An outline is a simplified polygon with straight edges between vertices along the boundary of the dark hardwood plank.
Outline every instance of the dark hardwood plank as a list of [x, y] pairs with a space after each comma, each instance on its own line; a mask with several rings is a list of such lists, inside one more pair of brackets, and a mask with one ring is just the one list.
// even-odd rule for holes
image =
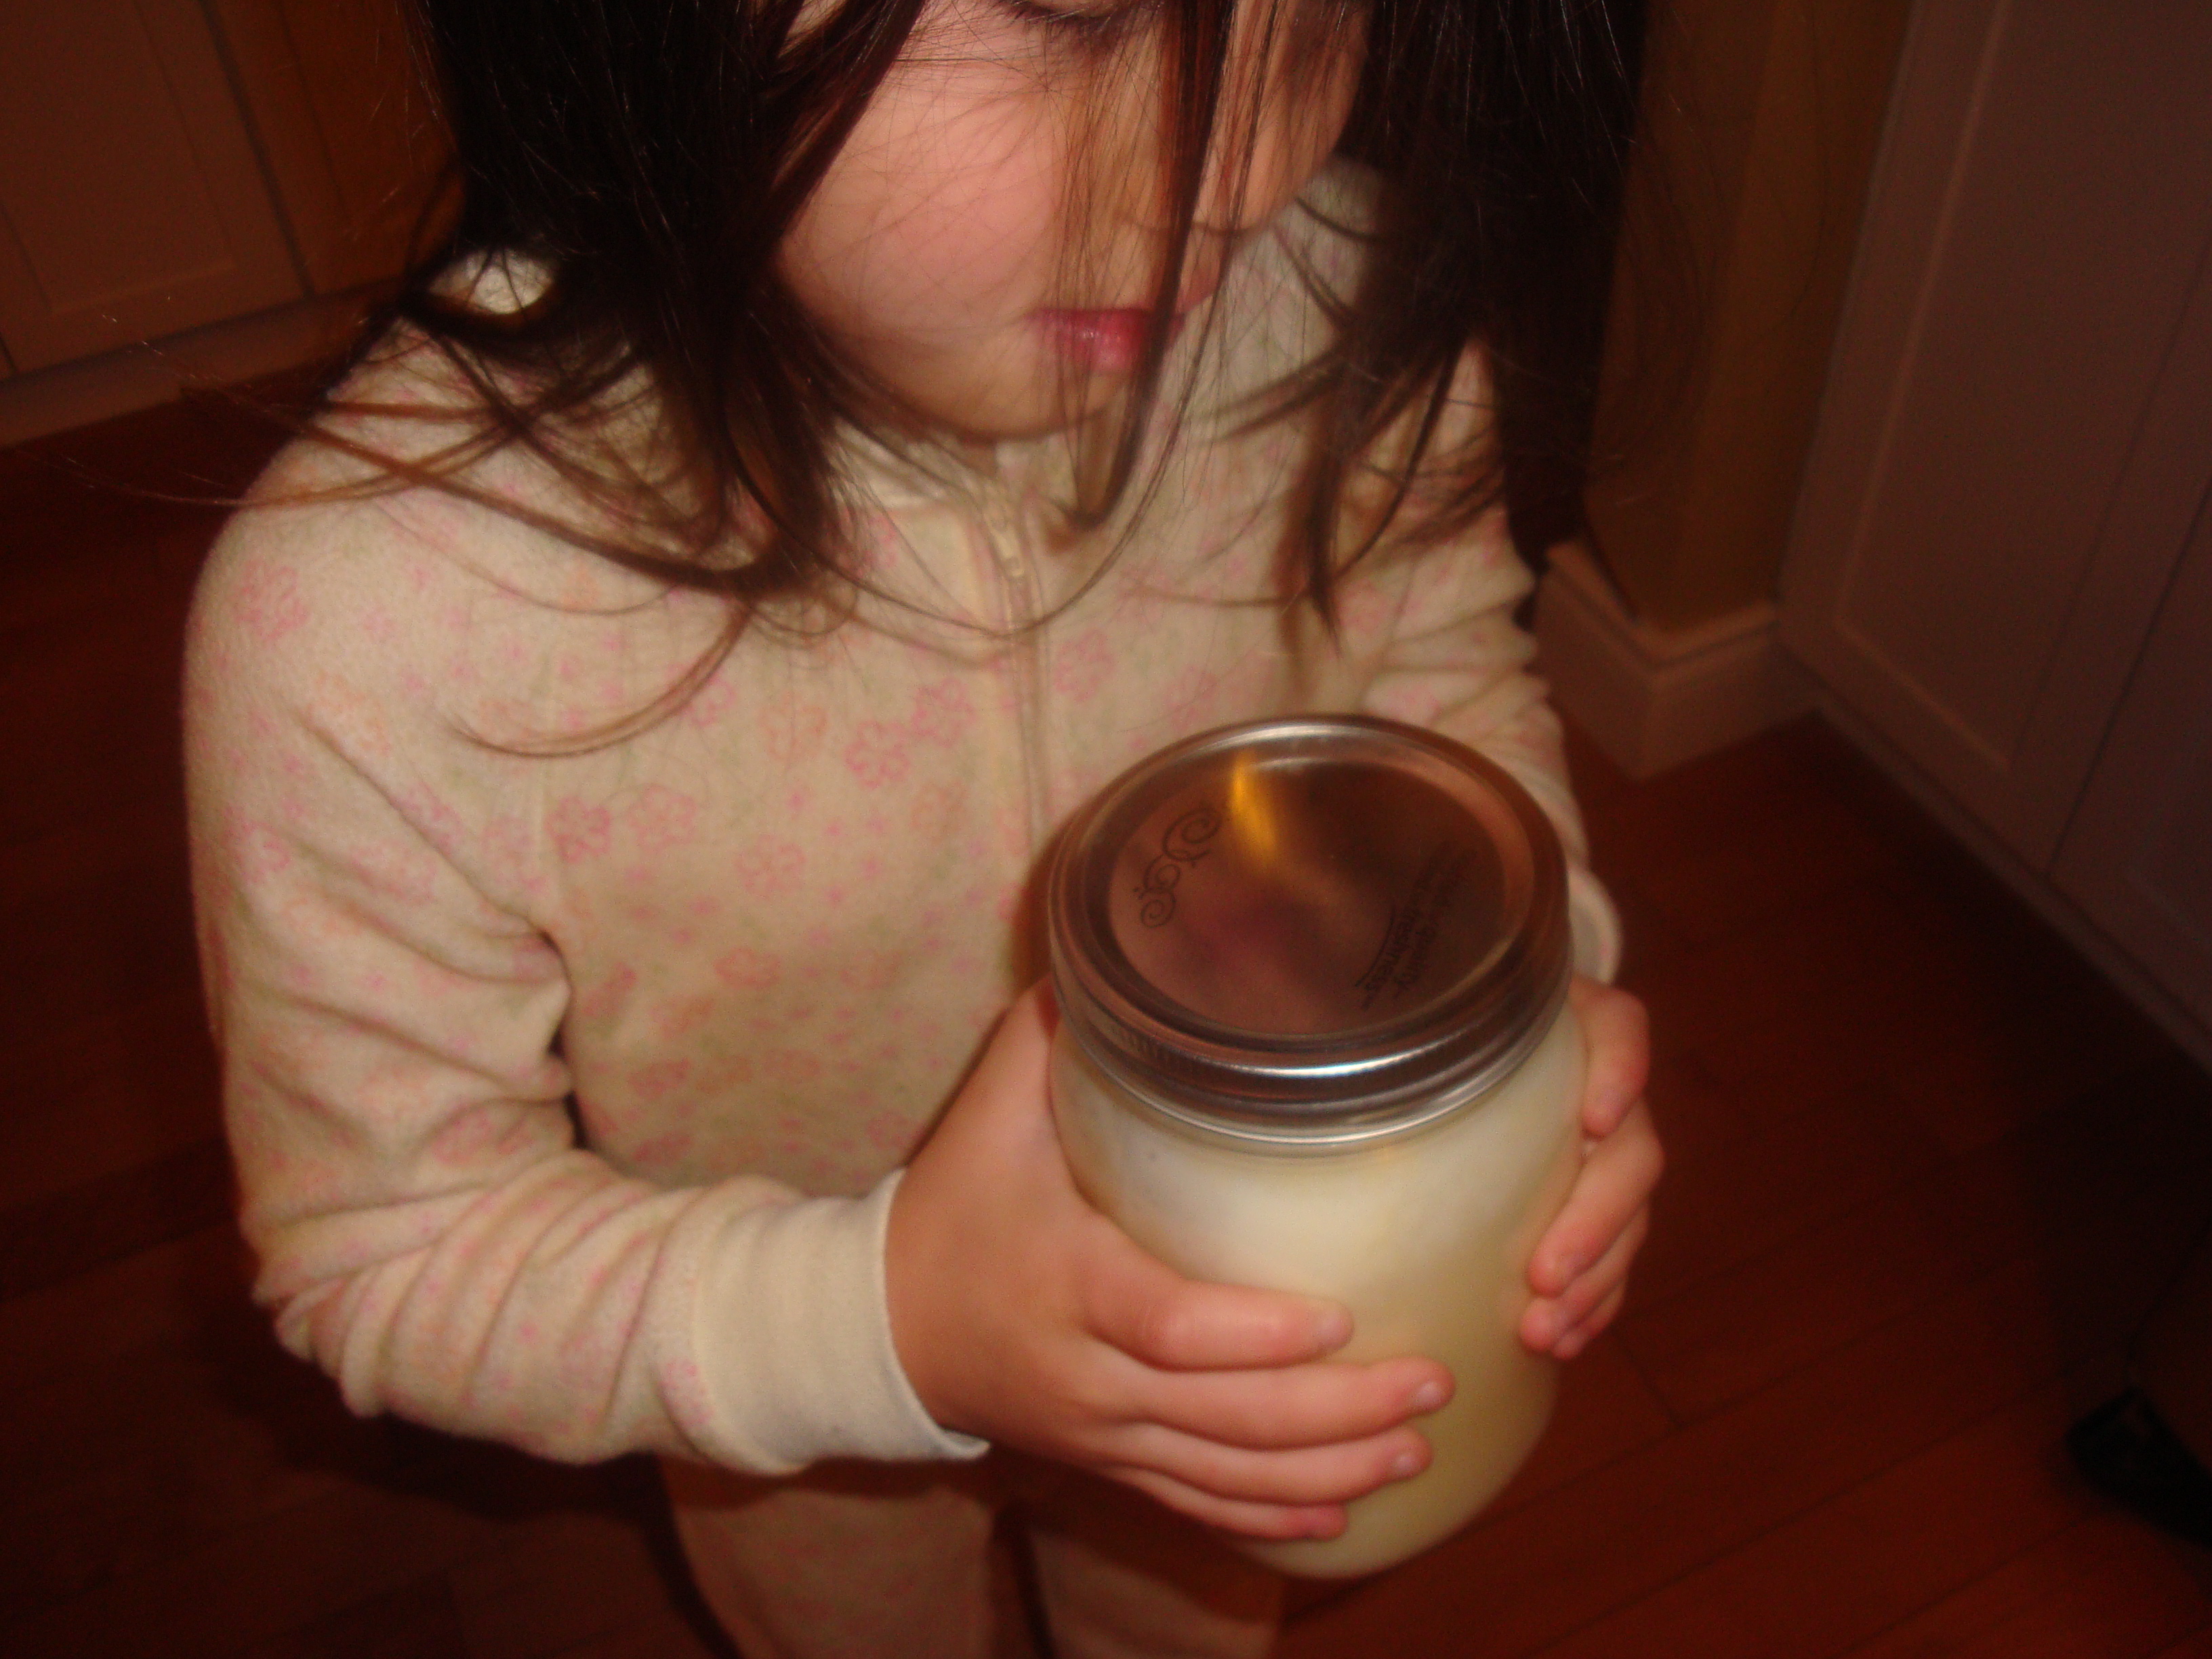
[[621, 1628], [592, 1637], [560, 1651], [559, 1659], [728, 1659], [732, 1650], [709, 1644], [688, 1620], [671, 1610], [661, 1609]]
[[167, 1659], [224, 1656], [260, 1642], [275, 1642], [377, 1596], [396, 1591], [497, 1545], [501, 1523], [438, 1496], [362, 1486], [332, 1492], [124, 1577], [105, 1583], [0, 1631], [0, 1642], [15, 1659], [78, 1659], [86, 1655], [161, 1654]]
[[228, 1655], [259, 1642], [276, 1641], [431, 1577], [442, 1576], [514, 1542], [550, 1513], [623, 1507], [623, 1467], [579, 1469], [544, 1463], [505, 1449], [425, 1436], [423, 1454], [373, 1480], [356, 1473], [318, 1493], [92, 1588], [0, 1629], [0, 1649], [15, 1659], [54, 1655], [160, 1653], [168, 1659]]
[[129, 1360], [137, 1352], [165, 1345], [187, 1350], [209, 1328], [248, 1312], [249, 1254], [228, 1222], [91, 1270], [71, 1280], [0, 1303], [0, 1407], [10, 1407], [28, 1391], [54, 1387]]
[[[147, 1570], [319, 1497], [406, 1477], [434, 1459], [443, 1443], [385, 1419], [364, 1421], [348, 1413], [326, 1380], [278, 1348], [261, 1316], [234, 1290], [229, 1297], [138, 1342], [33, 1379], [10, 1379], [0, 1413], [0, 1487], [15, 1495], [0, 1511], [0, 1626]], [[74, 1333], [67, 1322], [57, 1322], [64, 1341]]]
[[623, 1514], [602, 1511], [547, 1513], [515, 1528], [496, 1547], [456, 1566], [450, 1575], [454, 1599], [473, 1659], [548, 1659], [589, 1641], [610, 1638], [669, 1611], [669, 1589], [648, 1540]]
[[180, 981], [142, 999], [91, 1011], [10, 1050], [10, 1105], [6, 1158], [0, 1158], [0, 1211], [155, 1162], [222, 1134], [217, 1067], [198, 985]]
[[312, 1621], [301, 1628], [238, 1650], [235, 1659], [473, 1659], [448, 1585], [442, 1575], [434, 1575]]
[[2094, 1516], [1879, 1638], [1851, 1650], [1855, 1659], [2145, 1659], [2212, 1620], [2212, 1597], [2177, 1559], [2131, 1519], [2109, 1513]]
[[1752, 1260], [1944, 1167], [1944, 1151], [1881, 1085], [1851, 1085], [1813, 1107], [1779, 1115], [1721, 1148], [1710, 1148], [1693, 1138], [1670, 1146], [1666, 1187], [1656, 1201], [1654, 1232], [1637, 1267], [1639, 1301], [1647, 1306], [1716, 1273]]
[[1956, 1593], [2100, 1510], [2100, 1504], [2063, 1468], [2056, 1449], [2067, 1423], [2118, 1371], [2117, 1361], [2091, 1368], [2099, 1382], [2069, 1377], [1974, 1423], [1925, 1450], [1544, 1650], [1547, 1659], [1648, 1659], [1657, 1654], [1695, 1652], [1698, 1659], [1828, 1659]]
[[[1703, 1416], [2014, 1256], [2108, 1247], [2129, 1236], [2185, 1239], [2212, 1208], [2212, 1091], [2195, 1072], [2170, 1065], [2100, 1092], [2009, 1139], [1957, 1161], [1672, 1297], [1637, 1304], [1622, 1323], [1622, 1340], [1671, 1409], [1687, 1419]], [[2119, 1291], [2137, 1306], [2156, 1280], [2142, 1268]]]
[[221, 1139], [201, 1139], [149, 1162], [0, 1211], [0, 1301], [70, 1279], [100, 1266], [227, 1221], [234, 1211], [228, 1152]]

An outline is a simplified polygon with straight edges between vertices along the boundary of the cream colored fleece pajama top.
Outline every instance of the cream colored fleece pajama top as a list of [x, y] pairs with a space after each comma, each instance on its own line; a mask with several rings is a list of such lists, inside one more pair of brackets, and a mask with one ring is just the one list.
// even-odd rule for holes
[[[1225, 438], [1197, 410], [1117, 561], [1045, 628], [1008, 635], [1091, 579], [1109, 539], [1054, 545], [1065, 451], [1052, 442], [1002, 447], [995, 473], [933, 481], [860, 444], [851, 459], [872, 580], [886, 592], [819, 638], [758, 626], [681, 711], [626, 741], [568, 756], [516, 751], [631, 713], [678, 679], [722, 622], [716, 603], [635, 577], [510, 515], [429, 488], [284, 505], [361, 467], [311, 443], [288, 450], [215, 550], [191, 618], [186, 708], [195, 885], [246, 1228], [283, 1340], [336, 1375], [349, 1403], [574, 1460], [646, 1449], [772, 1474], [836, 1455], [887, 1460], [955, 1456], [978, 1448], [929, 1422], [903, 1377], [887, 1328], [881, 1253], [890, 1189], [1003, 1008], [1034, 972], [1024, 897], [1056, 826], [1097, 787], [1146, 752], [1217, 723], [1291, 711], [1367, 711], [1435, 726], [1499, 760], [1549, 809], [1571, 848], [1580, 963], [1603, 975], [1618, 952], [1613, 912], [1587, 874], [1554, 722], [1510, 615], [1529, 586], [1495, 512], [1455, 544], [1374, 562], [1346, 585], [1338, 643], [1269, 596], [1297, 441], [1286, 427]], [[1228, 386], [1253, 386], [1312, 351], [1322, 325], [1285, 247], [1342, 270], [1346, 249], [1296, 208], [1246, 251], [1180, 354], [1218, 353]], [[418, 353], [392, 350], [358, 375], [349, 397], [418, 405], [451, 396]], [[538, 512], [576, 512], [541, 465], [511, 452], [477, 465], [474, 485]], [[350, 436], [412, 453], [451, 428], [355, 417]]]

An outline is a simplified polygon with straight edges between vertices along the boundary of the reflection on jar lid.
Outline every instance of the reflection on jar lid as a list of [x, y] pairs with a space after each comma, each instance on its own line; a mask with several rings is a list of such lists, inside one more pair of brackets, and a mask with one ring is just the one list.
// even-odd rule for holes
[[1506, 1076], [1544, 1029], [1564, 990], [1569, 953], [1563, 858], [1553, 828], [1523, 789], [1493, 763], [1435, 734], [1389, 721], [1342, 717], [1277, 720], [1209, 732], [1148, 759], [1109, 787], [1071, 824], [1053, 870], [1048, 909], [1054, 969], [1064, 1016], [1096, 1061], [1164, 1111], [1255, 1139], [1335, 1137], [1402, 1127]]

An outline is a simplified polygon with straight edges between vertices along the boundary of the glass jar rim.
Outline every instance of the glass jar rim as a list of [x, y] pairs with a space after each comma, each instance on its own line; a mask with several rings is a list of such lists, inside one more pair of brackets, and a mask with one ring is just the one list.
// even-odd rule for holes
[[[1048, 877], [1046, 911], [1054, 988], [1072, 1035], [1103, 1073], [1160, 1111], [1212, 1133], [1251, 1142], [1336, 1144], [1398, 1133], [1477, 1100], [1516, 1070], [1550, 1026], [1565, 996], [1571, 959], [1564, 853], [1548, 817], [1508, 771], [1432, 731], [1367, 716], [1306, 716], [1244, 723], [1200, 734], [1139, 763], [1101, 792], [1067, 826]], [[1275, 1020], [1267, 996], [1279, 973], [1297, 1017]], [[1269, 904], [1304, 908], [1289, 924], [1264, 914]]]

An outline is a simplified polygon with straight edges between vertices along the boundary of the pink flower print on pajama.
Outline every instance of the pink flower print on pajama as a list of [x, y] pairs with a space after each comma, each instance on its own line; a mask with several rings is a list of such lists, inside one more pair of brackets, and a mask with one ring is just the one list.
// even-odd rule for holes
[[798, 843], [781, 837], [763, 836], [739, 851], [733, 863], [734, 874], [741, 888], [756, 899], [769, 899], [795, 889], [805, 873], [807, 860], [805, 852]]
[[393, 804], [429, 842], [449, 859], [457, 855], [465, 844], [465, 826], [459, 814], [441, 798], [426, 787], [418, 787], [397, 793]]
[[842, 755], [846, 767], [866, 788], [876, 789], [903, 781], [910, 769], [909, 737], [906, 731], [876, 720], [859, 722]]
[[624, 1005], [638, 982], [638, 975], [634, 966], [621, 964], [587, 991], [580, 992], [571, 1007], [574, 1015], [588, 1020], [603, 1021], [616, 1014]]
[[1179, 668], [1169, 680], [1163, 692], [1162, 705], [1168, 719], [1195, 727], [1212, 722], [1210, 717], [1221, 688], [1221, 676], [1207, 667], [1194, 664]]
[[1372, 643], [1382, 638], [1393, 619], [1395, 608], [1392, 600], [1371, 583], [1360, 583], [1348, 588], [1340, 598], [1340, 615], [1342, 634], [1348, 643], [1358, 647]]
[[700, 807], [698, 799], [661, 783], [649, 784], [623, 812], [623, 824], [637, 852], [650, 857], [695, 841]]
[[908, 810], [908, 823], [915, 835], [925, 840], [938, 840], [950, 836], [958, 826], [962, 816], [963, 797], [951, 785], [931, 782], [915, 791]]
[[512, 874], [526, 891], [536, 892], [544, 887], [544, 877], [534, 869], [531, 829], [524, 818], [515, 814], [501, 814], [488, 820], [480, 835], [480, 847], [483, 857], [494, 869]]
[[781, 960], [772, 953], [742, 945], [735, 947], [715, 960], [713, 965], [716, 976], [726, 984], [741, 989], [764, 990], [774, 987], [782, 977]]
[[605, 855], [610, 846], [612, 813], [603, 805], [589, 805], [575, 795], [568, 795], [555, 802], [547, 823], [556, 853], [564, 863], [578, 863]]
[[628, 1161], [633, 1168], [641, 1172], [666, 1172], [687, 1158], [694, 1147], [696, 1138], [691, 1130], [678, 1128], [670, 1130], [641, 1143], [631, 1149]]
[[737, 705], [738, 692], [732, 678], [726, 674], [718, 673], [689, 698], [681, 709], [679, 718], [694, 727], [707, 728], [719, 725], [726, 719]]
[[949, 745], [957, 742], [973, 723], [976, 714], [966, 687], [958, 681], [947, 678], [916, 690], [910, 728], [917, 739], [939, 745]]
[[917, 1126], [904, 1117], [892, 1112], [878, 1112], [871, 1116], [862, 1130], [862, 1135], [866, 1144], [880, 1153], [904, 1161], [912, 1156], [919, 1139]]
[[263, 646], [272, 644], [309, 620], [308, 603], [299, 590], [299, 573], [292, 565], [264, 563], [251, 566], [240, 579], [236, 613], [252, 638]]
[[286, 838], [267, 823], [234, 818], [227, 828], [226, 837], [240, 877], [249, 881], [260, 881], [283, 872], [292, 863], [292, 853]]
[[785, 767], [811, 756], [821, 745], [829, 726], [828, 711], [818, 705], [802, 703], [787, 694], [771, 700], [761, 712], [759, 732], [771, 758]]
[[904, 962], [901, 952], [887, 950], [860, 949], [850, 951], [836, 970], [839, 980], [849, 989], [864, 994], [879, 993], [890, 988], [897, 979]]
[[383, 705], [344, 678], [325, 668], [313, 674], [315, 700], [334, 717], [332, 723], [339, 734], [365, 754], [381, 759], [394, 753], [394, 744]]
[[1373, 695], [1370, 704], [1375, 713], [1410, 724], [1420, 725], [1432, 722], [1443, 710], [1443, 700], [1426, 680], [1400, 685], [1385, 685]]
[[811, 1052], [788, 1048], [769, 1049], [758, 1057], [760, 1071], [770, 1082], [787, 1087], [793, 1087], [812, 1082], [821, 1077], [824, 1064], [819, 1056]]
[[626, 1079], [630, 1091], [640, 1098], [650, 1102], [658, 1102], [684, 1084], [690, 1075], [690, 1060], [678, 1059], [654, 1061], [633, 1068]]
[[1054, 692], [1067, 702], [1079, 707], [1088, 702], [1114, 674], [1115, 656], [1101, 631], [1094, 629], [1086, 631], [1054, 653], [1051, 675]]
[[416, 845], [380, 839], [356, 848], [351, 860], [356, 873], [374, 890], [414, 905], [428, 901], [435, 889], [438, 860], [434, 854]]
[[657, 1010], [652, 1024], [657, 1040], [672, 1044], [705, 1027], [713, 1019], [719, 1000], [710, 994], [678, 1000]]

